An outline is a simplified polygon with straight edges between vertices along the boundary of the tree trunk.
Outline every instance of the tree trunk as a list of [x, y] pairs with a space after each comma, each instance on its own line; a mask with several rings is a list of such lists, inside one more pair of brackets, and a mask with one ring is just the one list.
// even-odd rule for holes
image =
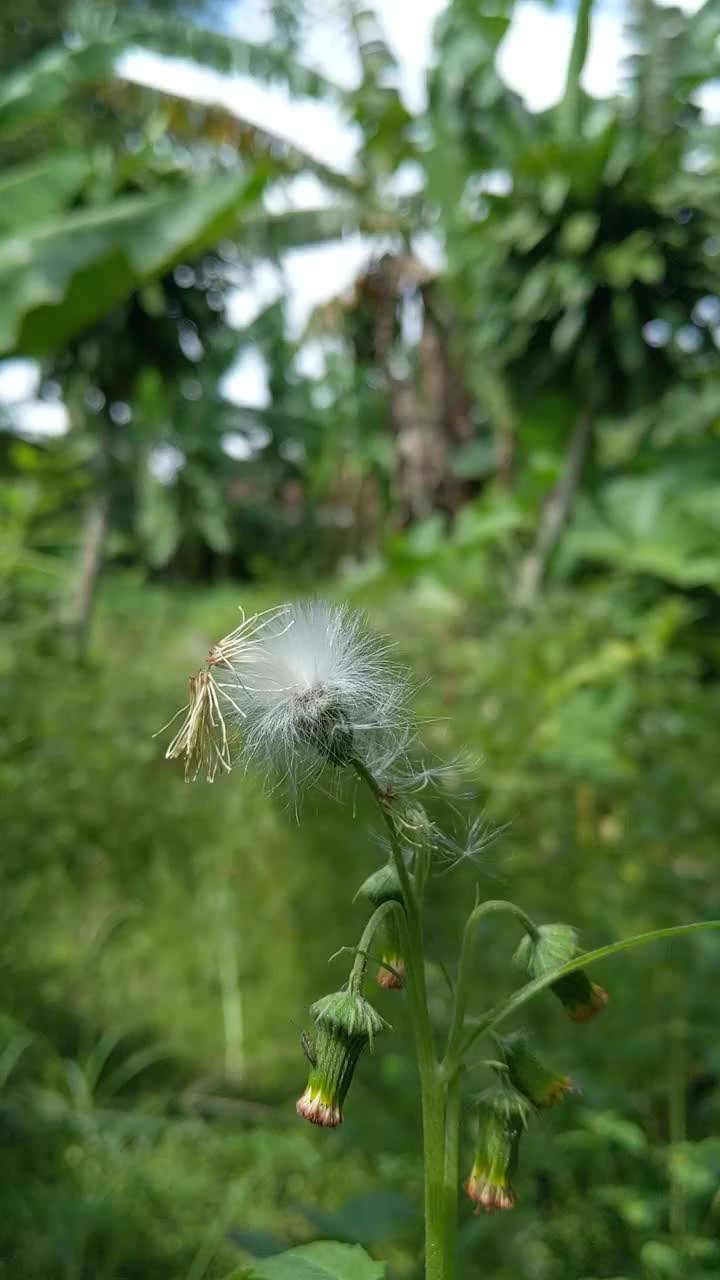
[[543, 508], [534, 544], [525, 557], [520, 567], [515, 598], [516, 607], [529, 608], [536, 602], [544, 576], [547, 564], [568, 518], [592, 439], [593, 421], [590, 410], [586, 409], [581, 414], [572, 435], [564, 469]]

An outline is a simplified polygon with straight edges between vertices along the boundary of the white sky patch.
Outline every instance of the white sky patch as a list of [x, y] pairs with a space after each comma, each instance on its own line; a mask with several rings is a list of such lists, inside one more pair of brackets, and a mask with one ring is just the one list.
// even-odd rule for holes
[[326, 361], [326, 353], [324, 343], [319, 340], [311, 340], [304, 344], [295, 357], [294, 364], [299, 374], [306, 379], [313, 380], [321, 379], [325, 375]]
[[248, 274], [247, 284], [242, 288], [235, 289], [229, 293], [226, 304], [226, 319], [233, 328], [242, 329], [250, 325], [262, 310], [280, 297], [284, 289], [282, 272], [275, 265], [268, 262], [259, 262]]
[[432, 61], [432, 36], [434, 24], [437, 18], [447, 7], [447, 0], [375, 0], [374, 7], [379, 17], [388, 42], [399, 64], [399, 78], [398, 87], [406, 107], [413, 113], [418, 113], [425, 109], [427, 102], [425, 82], [426, 72]]
[[703, 112], [708, 122], [715, 124], [720, 123], [720, 79], [702, 86], [691, 98]]
[[220, 439], [220, 446], [224, 453], [234, 461], [243, 462], [250, 460], [268, 446], [272, 439], [272, 434], [270, 430], [261, 425], [254, 424], [249, 426], [244, 432], [232, 431], [224, 433]]
[[210, 105], [218, 105], [260, 128], [279, 135], [317, 160], [340, 171], [349, 172], [358, 143], [358, 131], [341, 119], [336, 109], [329, 103], [294, 97], [281, 87], [262, 84], [248, 76], [237, 74], [230, 76], [179, 58], [163, 58], [138, 48], [122, 56], [116, 65], [117, 73], [125, 79]]
[[405, 160], [398, 167], [388, 180], [384, 182], [382, 188], [383, 193], [392, 198], [399, 198], [411, 196], [422, 190], [425, 184], [425, 175], [421, 166], [417, 161]]
[[10, 406], [8, 416], [10, 429], [12, 433], [26, 439], [48, 439], [61, 437], [69, 431], [69, 416], [64, 404], [56, 402], [51, 403], [37, 400], [31, 400], [23, 403]]
[[[558, 102], [562, 96], [575, 23], [575, 11], [551, 9], [533, 0], [523, 0], [516, 8], [514, 19], [498, 53], [497, 68], [505, 83], [521, 95], [531, 110], [542, 111]], [[582, 79], [583, 87], [591, 94], [598, 97], [608, 97], [619, 89], [621, 82], [621, 61], [628, 51], [623, 29], [623, 16], [621, 12], [598, 8], [593, 15], [589, 51]]]
[[162, 444], [151, 449], [148, 455], [147, 464], [148, 470], [154, 479], [160, 484], [167, 487], [173, 485], [179, 473], [185, 465], [186, 458], [183, 452], [173, 444]]
[[269, 185], [265, 190], [263, 198], [264, 206], [270, 214], [279, 215], [287, 212], [307, 210], [329, 206], [336, 202], [334, 196], [314, 173], [303, 173], [292, 178], [275, 182]]
[[266, 408], [270, 401], [267, 366], [259, 351], [255, 349], [249, 349], [240, 353], [238, 358], [221, 380], [220, 385], [220, 393], [226, 400], [251, 408]]
[[38, 365], [35, 361], [28, 359], [11, 359], [0, 362], [0, 403], [11, 404], [29, 400], [34, 397], [38, 389], [40, 378], [40, 370]]
[[224, 453], [234, 461], [242, 462], [248, 460], [254, 453], [253, 445], [246, 435], [238, 432], [229, 432], [223, 434], [220, 439], [220, 446]]
[[314, 308], [334, 297], [344, 294], [352, 285], [375, 251], [381, 251], [377, 243], [358, 234], [348, 236], [341, 241], [322, 246], [288, 252], [283, 258], [288, 287], [287, 325], [290, 336], [295, 339], [300, 337]]

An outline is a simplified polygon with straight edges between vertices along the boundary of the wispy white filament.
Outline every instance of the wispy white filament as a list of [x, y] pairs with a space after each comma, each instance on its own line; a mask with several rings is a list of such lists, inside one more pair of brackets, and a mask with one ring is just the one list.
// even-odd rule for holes
[[354, 754], [366, 759], [380, 751], [387, 759], [401, 752], [407, 737], [407, 680], [391, 657], [390, 645], [366, 630], [362, 615], [344, 606], [315, 602], [287, 605], [247, 619], [210, 650], [205, 669], [191, 679], [191, 694], [184, 721], [165, 754], [185, 757], [186, 776], [193, 780], [202, 769], [209, 781], [232, 767], [231, 746], [237, 745], [237, 757], [246, 765], [257, 761], [274, 767], [290, 782], [305, 781], [328, 765], [348, 764]]
[[327, 760], [316, 744], [329, 725], [340, 734], [346, 747], [364, 758], [374, 743], [402, 735], [406, 721], [407, 679], [392, 660], [388, 644], [365, 629], [363, 616], [343, 606], [313, 602], [290, 605], [266, 627], [253, 669], [242, 682], [239, 700], [244, 719], [242, 752], [247, 762], [259, 758], [280, 766], [283, 772], [296, 780], [318, 771]]

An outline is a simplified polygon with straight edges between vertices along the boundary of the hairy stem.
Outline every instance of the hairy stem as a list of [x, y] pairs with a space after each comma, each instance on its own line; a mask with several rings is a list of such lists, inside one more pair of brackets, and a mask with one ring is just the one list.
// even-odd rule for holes
[[444, 1163], [444, 1206], [445, 1222], [449, 1228], [446, 1243], [446, 1251], [444, 1280], [455, 1280], [457, 1272], [457, 1245], [456, 1234], [458, 1214], [459, 1168], [459, 1143], [462, 1073], [458, 1072], [446, 1087], [445, 1138]]
[[537, 934], [537, 928], [529, 916], [513, 903], [503, 900], [489, 900], [476, 906], [468, 918], [463, 935], [453, 1015], [443, 1067], [444, 1073], [449, 1080], [460, 1070], [462, 1056], [462, 1044], [467, 1004], [473, 973], [473, 960], [477, 929], [483, 919], [492, 914], [508, 914], [514, 916], [532, 938]]
[[402, 923], [406, 937], [407, 983], [420, 1077], [423, 1132], [425, 1200], [425, 1280], [453, 1280], [457, 1232], [456, 1212], [450, 1220], [447, 1215], [445, 1179], [446, 1137], [446, 1089], [440, 1074], [428, 1009], [421, 915], [417, 896], [407, 868], [395, 822], [375, 777], [361, 760], [355, 757], [350, 761], [357, 774], [370, 791], [382, 814], [389, 836], [393, 859], [400, 882], [405, 910]]

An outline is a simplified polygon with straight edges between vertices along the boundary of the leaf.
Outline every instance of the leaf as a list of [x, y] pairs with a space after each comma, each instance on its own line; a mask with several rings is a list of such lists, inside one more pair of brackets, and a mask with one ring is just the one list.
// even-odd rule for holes
[[384, 1265], [372, 1260], [360, 1246], [325, 1241], [298, 1247], [253, 1264], [251, 1268], [236, 1274], [235, 1280], [240, 1280], [244, 1277], [248, 1280], [381, 1280], [385, 1273]]
[[15, 166], [5, 171], [0, 177], [0, 236], [37, 223], [63, 208], [68, 200], [81, 188], [92, 170], [87, 156], [80, 152], [69, 152], [44, 160]]
[[268, 84], [283, 83], [293, 94], [344, 102], [347, 94], [339, 85], [315, 70], [303, 65], [271, 41], [256, 43], [225, 32], [215, 31], [181, 19], [165, 12], [158, 14], [146, 12], [134, 16], [131, 30], [138, 42], [164, 56], [186, 58], [229, 75], [245, 74]]
[[121, 198], [106, 208], [79, 211], [56, 218], [25, 234], [0, 239], [0, 289], [4, 303], [0, 318], [0, 353], [41, 354], [60, 346], [115, 303], [186, 256], [218, 240], [233, 228], [241, 211], [257, 198], [257, 179], [233, 175], [184, 190]]
[[126, 40], [121, 37], [115, 37], [73, 50], [61, 46], [44, 52], [0, 83], [0, 138], [19, 136], [54, 113], [77, 88], [109, 78], [112, 73], [115, 60], [125, 46]]

